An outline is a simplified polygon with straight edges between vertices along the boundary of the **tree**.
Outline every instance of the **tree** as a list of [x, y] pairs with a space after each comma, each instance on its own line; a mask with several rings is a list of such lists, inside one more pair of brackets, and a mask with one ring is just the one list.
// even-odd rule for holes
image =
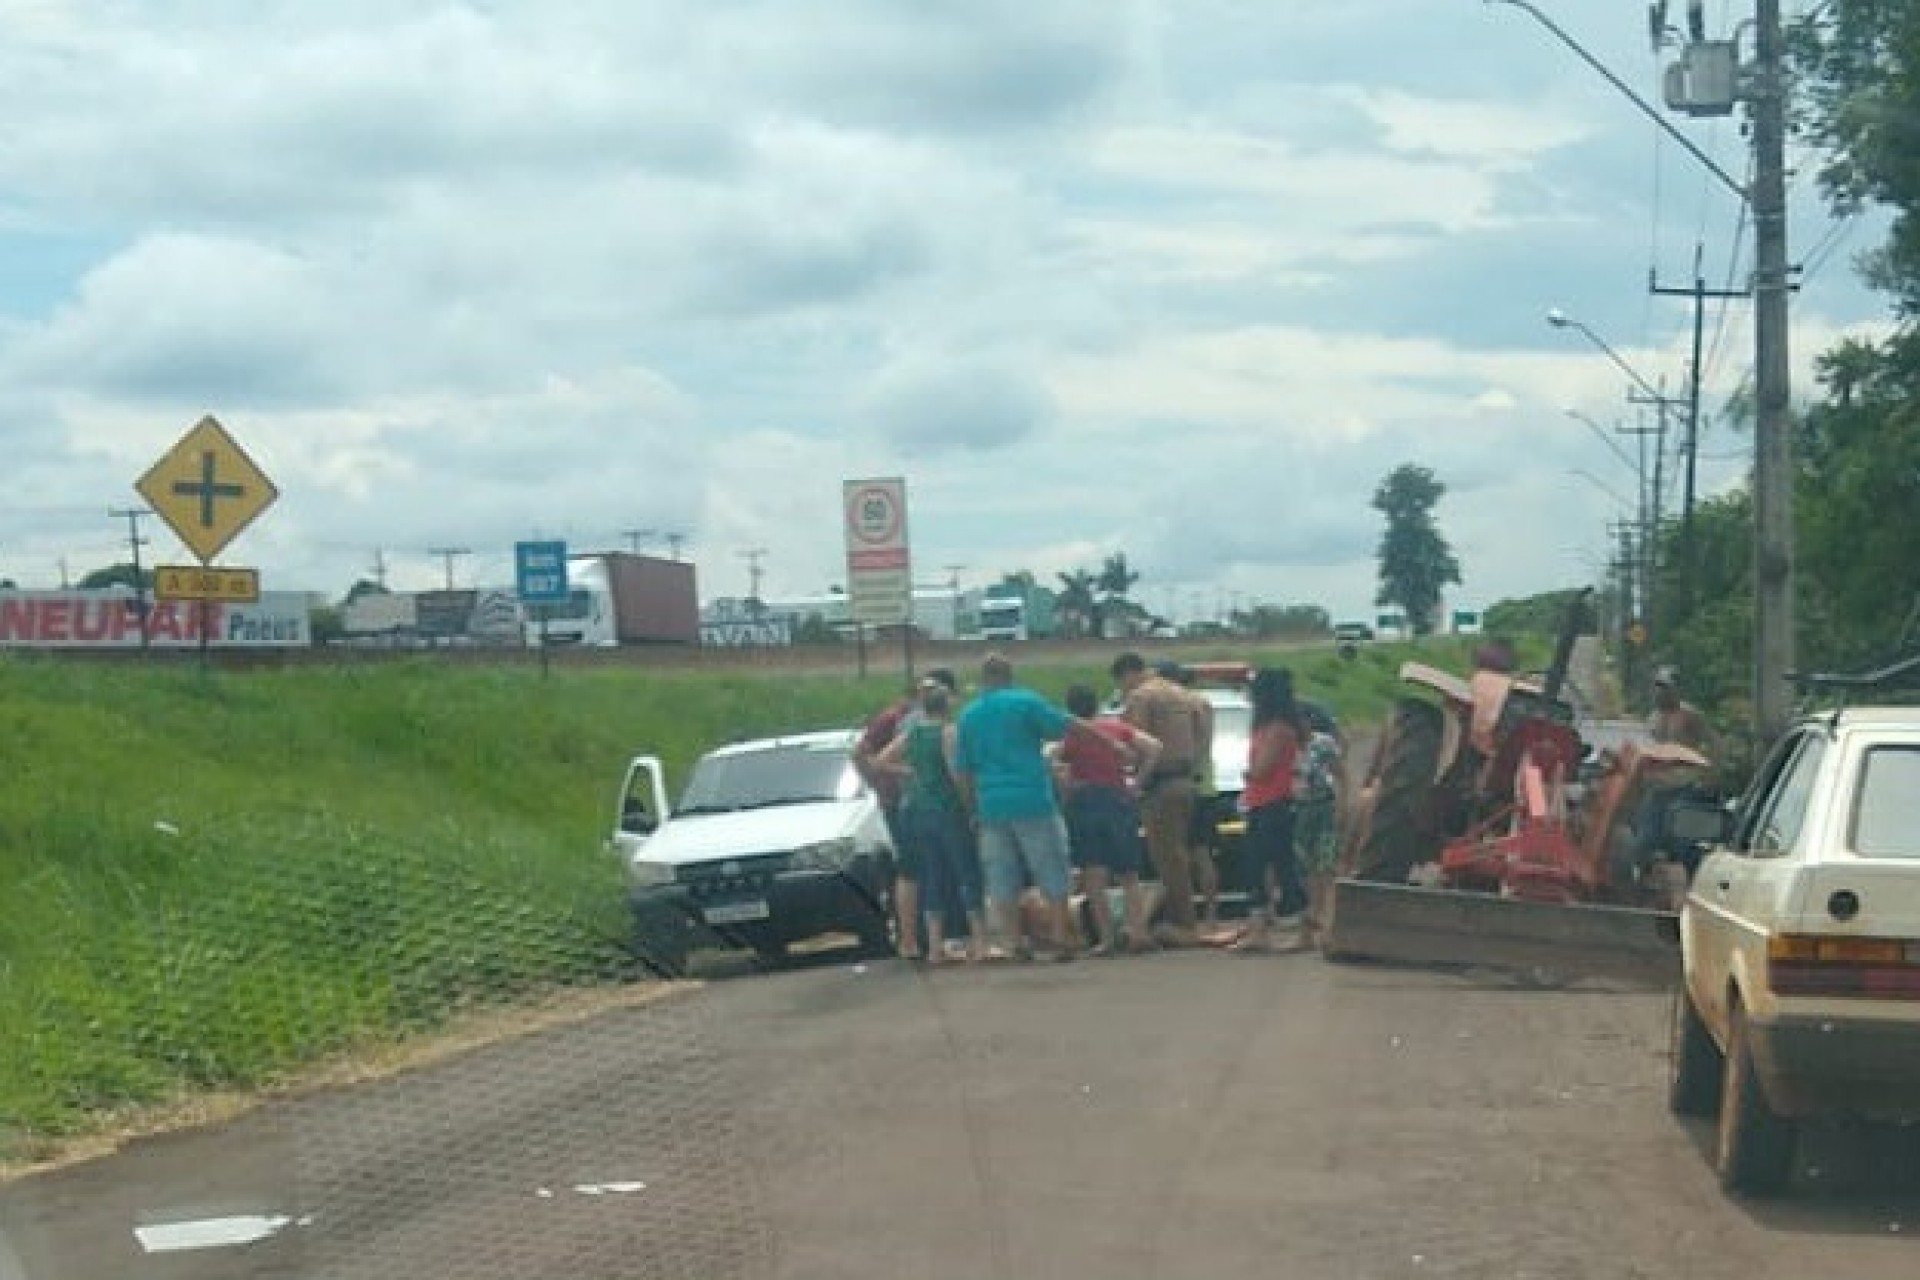
[[1571, 587], [1520, 598], [1501, 600], [1488, 607], [1482, 619], [1483, 631], [1492, 634], [1529, 634], [1556, 637], [1563, 622], [1566, 607], [1584, 588]]
[[115, 587], [131, 587], [150, 588], [153, 581], [152, 570], [143, 567], [137, 574], [132, 563], [117, 563], [89, 572], [80, 579], [79, 586], [83, 589], [97, 589]]
[[1803, 136], [1828, 153], [1819, 175], [1822, 188], [1839, 213], [1856, 213], [1873, 204], [1895, 212], [1886, 241], [1862, 259], [1867, 280], [1892, 294], [1906, 318], [1920, 315], [1920, 168], [1912, 160], [1920, 151], [1920, 7], [1906, 0], [1830, 0], [1798, 23], [1790, 41], [1804, 103], [1797, 123]]
[[1231, 617], [1232, 629], [1238, 633], [1261, 639], [1284, 637], [1305, 637], [1324, 636], [1331, 631], [1331, 619], [1326, 609], [1316, 605], [1281, 605], [1257, 604], [1246, 610], [1236, 610]]
[[363, 578], [355, 581], [343, 597], [343, 605], [351, 605], [367, 595], [389, 595], [388, 589], [376, 580]]
[[1062, 620], [1062, 629], [1071, 634], [1099, 634], [1102, 612], [1097, 594], [1099, 583], [1096, 576], [1084, 569], [1056, 575], [1061, 585], [1057, 601], [1057, 608]]
[[814, 612], [806, 615], [795, 625], [792, 636], [793, 642], [800, 645], [840, 644], [844, 638], [827, 620], [822, 613]]
[[1460, 565], [1434, 520], [1433, 511], [1446, 489], [1429, 468], [1404, 463], [1380, 482], [1371, 505], [1385, 516], [1387, 526], [1379, 547], [1379, 588], [1374, 602], [1379, 605], [1398, 605], [1405, 613], [1415, 635], [1426, 635], [1434, 629], [1435, 615], [1446, 586], [1461, 582]]
[[343, 607], [324, 605], [309, 609], [309, 618], [312, 643], [318, 646], [334, 644], [344, 639], [346, 632]]
[[1104, 599], [1110, 604], [1126, 601], [1132, 588], [1140, 579], [1140, 573], [1131, 569], [1124, 551], [1107, 556], [1097, 577], [1097, 585]]

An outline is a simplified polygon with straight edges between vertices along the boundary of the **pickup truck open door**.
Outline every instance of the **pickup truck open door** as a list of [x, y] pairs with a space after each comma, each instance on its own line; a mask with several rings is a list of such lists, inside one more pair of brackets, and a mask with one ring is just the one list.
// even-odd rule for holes
[[670, 816], [663, 766], [656, 756], [638, 756], [631, 760], [625, 775], [610, 845], [625, 865]]

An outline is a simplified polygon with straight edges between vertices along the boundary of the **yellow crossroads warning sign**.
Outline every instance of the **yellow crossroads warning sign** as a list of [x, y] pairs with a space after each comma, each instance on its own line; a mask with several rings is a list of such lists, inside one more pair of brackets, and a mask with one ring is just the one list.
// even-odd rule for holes
[[158, 566], [154, 571], [153, 589], [156, 598], [165, 601], [205, 601], [235, 603], [256, 603], [260, 598], [259, 570], [252, 568], [184, 566]]
[[213, 416], [203, 417], [134, 487], [201, 562], [208, 563], [279, 496], [276, 488]]

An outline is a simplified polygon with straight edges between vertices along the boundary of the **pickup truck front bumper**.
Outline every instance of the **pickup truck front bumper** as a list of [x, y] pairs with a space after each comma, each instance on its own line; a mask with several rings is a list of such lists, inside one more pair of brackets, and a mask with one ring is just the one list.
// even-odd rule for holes
[[843, 932], [869, 938], [886, 927], [886, 901], [878, 873], [861, 868], [847, 871], [790, 871], [752, 881], [719, 885], [695, 882], [635, 888], [629, 895], [635, 927], [642, 938], [675, 946], [682, 951], [704, 946], [743, 946], [761, 950], [774, 949], [827, 933]]

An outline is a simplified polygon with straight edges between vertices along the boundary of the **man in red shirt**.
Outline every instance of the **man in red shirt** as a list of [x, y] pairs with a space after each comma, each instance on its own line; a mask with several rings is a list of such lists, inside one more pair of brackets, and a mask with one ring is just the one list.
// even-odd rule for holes
[[1117, 875], [1124, 889], [1127, 947], [1135, 952], [1153, 949], [1140, 879], [1146, 861], [1134, 780], [1151, 774], [1163, 748], [1157, 739], [1121, 719], [1098, 717], [1098, 695], [1088, 686], [1075, 685], [1064, 699], [1069, 713], [1107, 739], [1118, 750], [1103, 750], [1082, 738], [1070, 735], [1060, 745], [1057, 754], [1073, 862], [1080, 870], [1097, 938], [1092, 949], [1094, 954], [1110, 954], [1119, 948], [1108, 884]]

